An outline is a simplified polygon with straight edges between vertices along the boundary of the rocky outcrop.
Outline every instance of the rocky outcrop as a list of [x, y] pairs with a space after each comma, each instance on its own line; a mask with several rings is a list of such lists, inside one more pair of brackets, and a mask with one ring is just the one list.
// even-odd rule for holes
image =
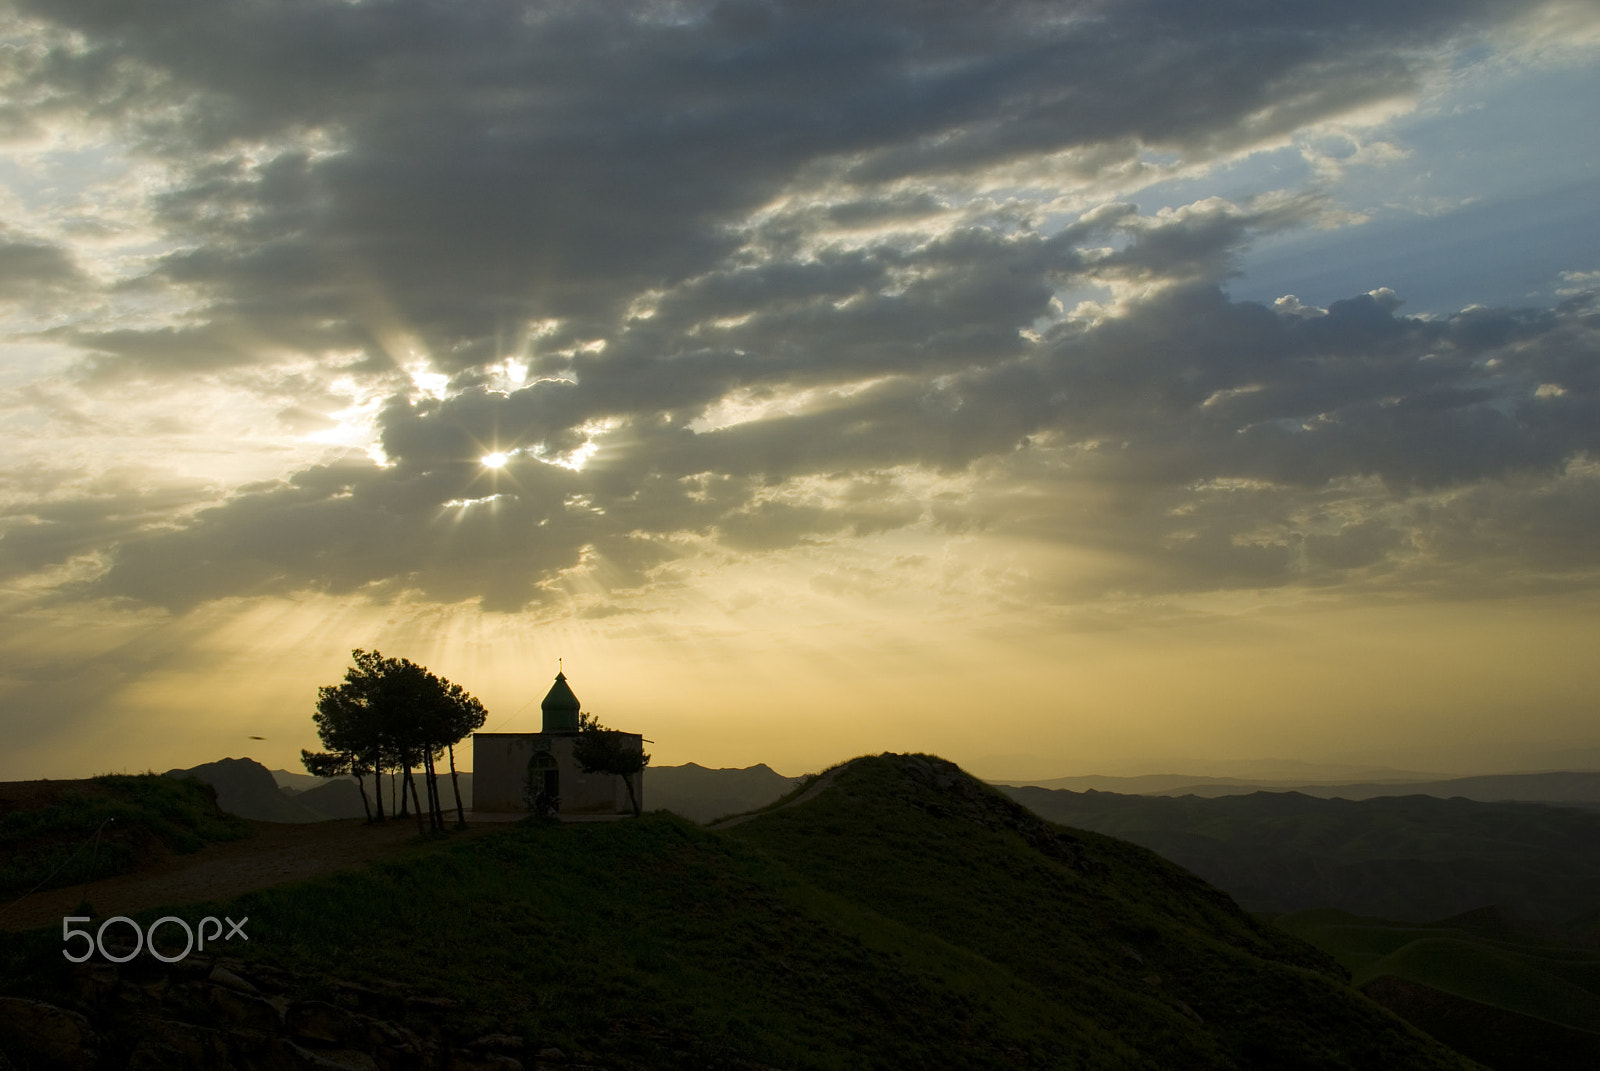
[[[353, 983], [310, 976], [228, 958], [195, 956], [169, 966], [140, 957], [121, 965], [95, 961], [71, 968], [72, 994], [44, 1000], [0, 996], [0, 1071], [422, 1071], [640, 1071], [660, 1065], [654, 1057], [647, 1062], [556, 1045], [554, 1041], [471, 1027], [475, 1016], [457, 1000], [418, 992], [414, 987], [394, 982]], [[717, 1071], [772, 1071], [686, 1033], [632, 1020], [613, 1023], [605, 1036], [582, 1039], [595, 1049], [628, 1052], [651, 1051], [672, 1066], [698, 1066]]]
[[468, 1038], [456, 1032], [458, 1001], [422, 995], [401, 984], [366, 986], [297, 976], [271, 967], [195, 957], [173, 965], [91, 963], [75, 968], [72, 1007], [18, 997], [0, 997], [0, 1069], [92, 1071], [223, 1071], [230, 1068], [253, 1071], [575, 1071], [603, 1066], [581, 1054], [572, 1058], [555, 1046], [501, 1032]]

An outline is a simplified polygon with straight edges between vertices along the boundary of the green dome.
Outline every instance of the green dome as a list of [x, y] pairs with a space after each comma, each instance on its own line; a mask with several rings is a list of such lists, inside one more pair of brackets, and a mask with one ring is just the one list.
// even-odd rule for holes
[[579, 727], [580, 702], [566, 681], [564, 673], [558, 672], [555, 682], [541, 703], [543, 714], [543, 731], [547, 733], [576, 732]]

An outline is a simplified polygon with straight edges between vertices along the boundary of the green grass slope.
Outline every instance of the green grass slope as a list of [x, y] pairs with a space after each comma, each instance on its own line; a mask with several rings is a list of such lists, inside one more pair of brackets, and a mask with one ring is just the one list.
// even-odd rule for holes
[[[1245, 916], [1226, 896], [1132, 844], [1052, 828], [940, 759], [886, 755], [849, 763], [814, 797], [718, 833], [661, 811], [637, 821], [520, 826], [405, 860], [256, 893], [224, 905], [190, 906], [180, 914], [250, 916], [250, 942], [229, 952], [316, 979], [374, 984], [392, 978], [461, 1002], [454, 1028], [462, 1039], [496, 1031], [590, 1056], [605, 1067], [1236, 1069], [1469, 1069], [1476, 1066], [1410, 1029], [1352, 991], [1337, 966], [1314, 948]], [[73, 975], [60, 958], [59, 933], [0, 937], [0, 985], [72, 1003]]]
[[1358, 985], [1386, 975], [1403, 978], [1463, 997], [1582, 1029], [1593, 1030], [1600, 1022], [1600, 996], [1561, 976], [1561, 969], [1572, 965], [1561, 960], [1491, 948], [1481, 943], [1447, 938], [1429, 938], [1413, 941], [1364, 969], [1355, 979]]
[[[1479, 912], [1422, 925], [1356, 916], [1333, 909], [1319, 909], [1280, 916], [1274, 920], [1276, 925], [1329, 953], [1362, 982], [1379, 974], [1378, 965], [1388, 960], [1387, 973], [1399, 973], [1396, 955], [1412, 943], [1448, 942], [1454, 946], [1480, 948], [1486, 956], [1500, 960], [1514, 960], [1529, 968], [1558, 978], [1600, 996], [1600, 947], [1580, 939], [1564, 939], [1562, 929], [1515, 923], [1494, 912]], [[1481, 1000], [1486, 993], [1463, 994]], [[1597, 1017], [1588, 1025], [1600, 1024]]]
[[1353, 971], [1363, 991], [1407, 1020], [1481, 1062], [1498, 1069], [1600, 1066], [1600, 949], [1560, 941], [1560, 930], [1528, 931], [1495, 912], [1477, 912], [1428, 925], [1396, 923], [1326, 909], [1295, 913], [1275, 920], [1279, 926], [1317, 945]]
[[[919, 755], [859, 759], [834, 772], [830, 786], [802, 805], [767, 812], [725, 834], [756, 846], [821, 889], [976, 954], [1105, 1034], [1122, 1040], [1155, 1066], [1293, 1068], [1451, 1065], [1455, 1055], [1423, 1047], [1342, 986], [1338, 970], [1306, 946], [1254, 922], [1218, 891], [1142, 849], [1109, 838], [1054, 828], [944, 761]], [[1056, 1047], [1034, 1052], [1042, 1062], [1072, 1066], [1085, 1058], [1070, 1049], [1071, 1031], [1052, 1033]]]
[[218, 809], [214, 792], [200, 781], [149, 775], [105, 775], [82, 781], [12, 783], [22, 791], [0, 792], [0, 897], [7, 901], [37, 889], [57, 888], [127, 872], [156, 852], [193, 852], [209, 842], [231, 840], [248, 834], [248, 823]]

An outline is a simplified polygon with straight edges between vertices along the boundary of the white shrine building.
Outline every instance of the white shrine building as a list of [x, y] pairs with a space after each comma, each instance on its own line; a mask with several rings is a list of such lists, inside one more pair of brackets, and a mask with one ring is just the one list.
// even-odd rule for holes
[[[541, 791], [559, 799], [560, 815], [632, 814], [632, 806], [623, 776], [583, 771], [572, 755], [579, 731], [581, 705], [563, 673], [559, 672], [541, 705], [543, 717], [541, 733], [473, 733], [473, 812], [525, 812], [529, 809], [528, 796]], [[630, 776], [641, 810], [644, 804], [643, 771]], [[642, 752], [644, 740], [640, 734], [626, 734]]]

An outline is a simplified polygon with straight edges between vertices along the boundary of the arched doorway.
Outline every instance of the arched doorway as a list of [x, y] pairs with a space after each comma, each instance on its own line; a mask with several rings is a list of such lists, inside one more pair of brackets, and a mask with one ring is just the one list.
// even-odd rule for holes
[[548, 751], [540, 751], [531, 758], [528, 765], [527, 793], [531, 807], [534, 802], [534, 797], [541, 796], [547, 801], [551, 801], [549, 805], [551, 810], [557, 810], [560, 790], [559, 773], [555, 759]]

